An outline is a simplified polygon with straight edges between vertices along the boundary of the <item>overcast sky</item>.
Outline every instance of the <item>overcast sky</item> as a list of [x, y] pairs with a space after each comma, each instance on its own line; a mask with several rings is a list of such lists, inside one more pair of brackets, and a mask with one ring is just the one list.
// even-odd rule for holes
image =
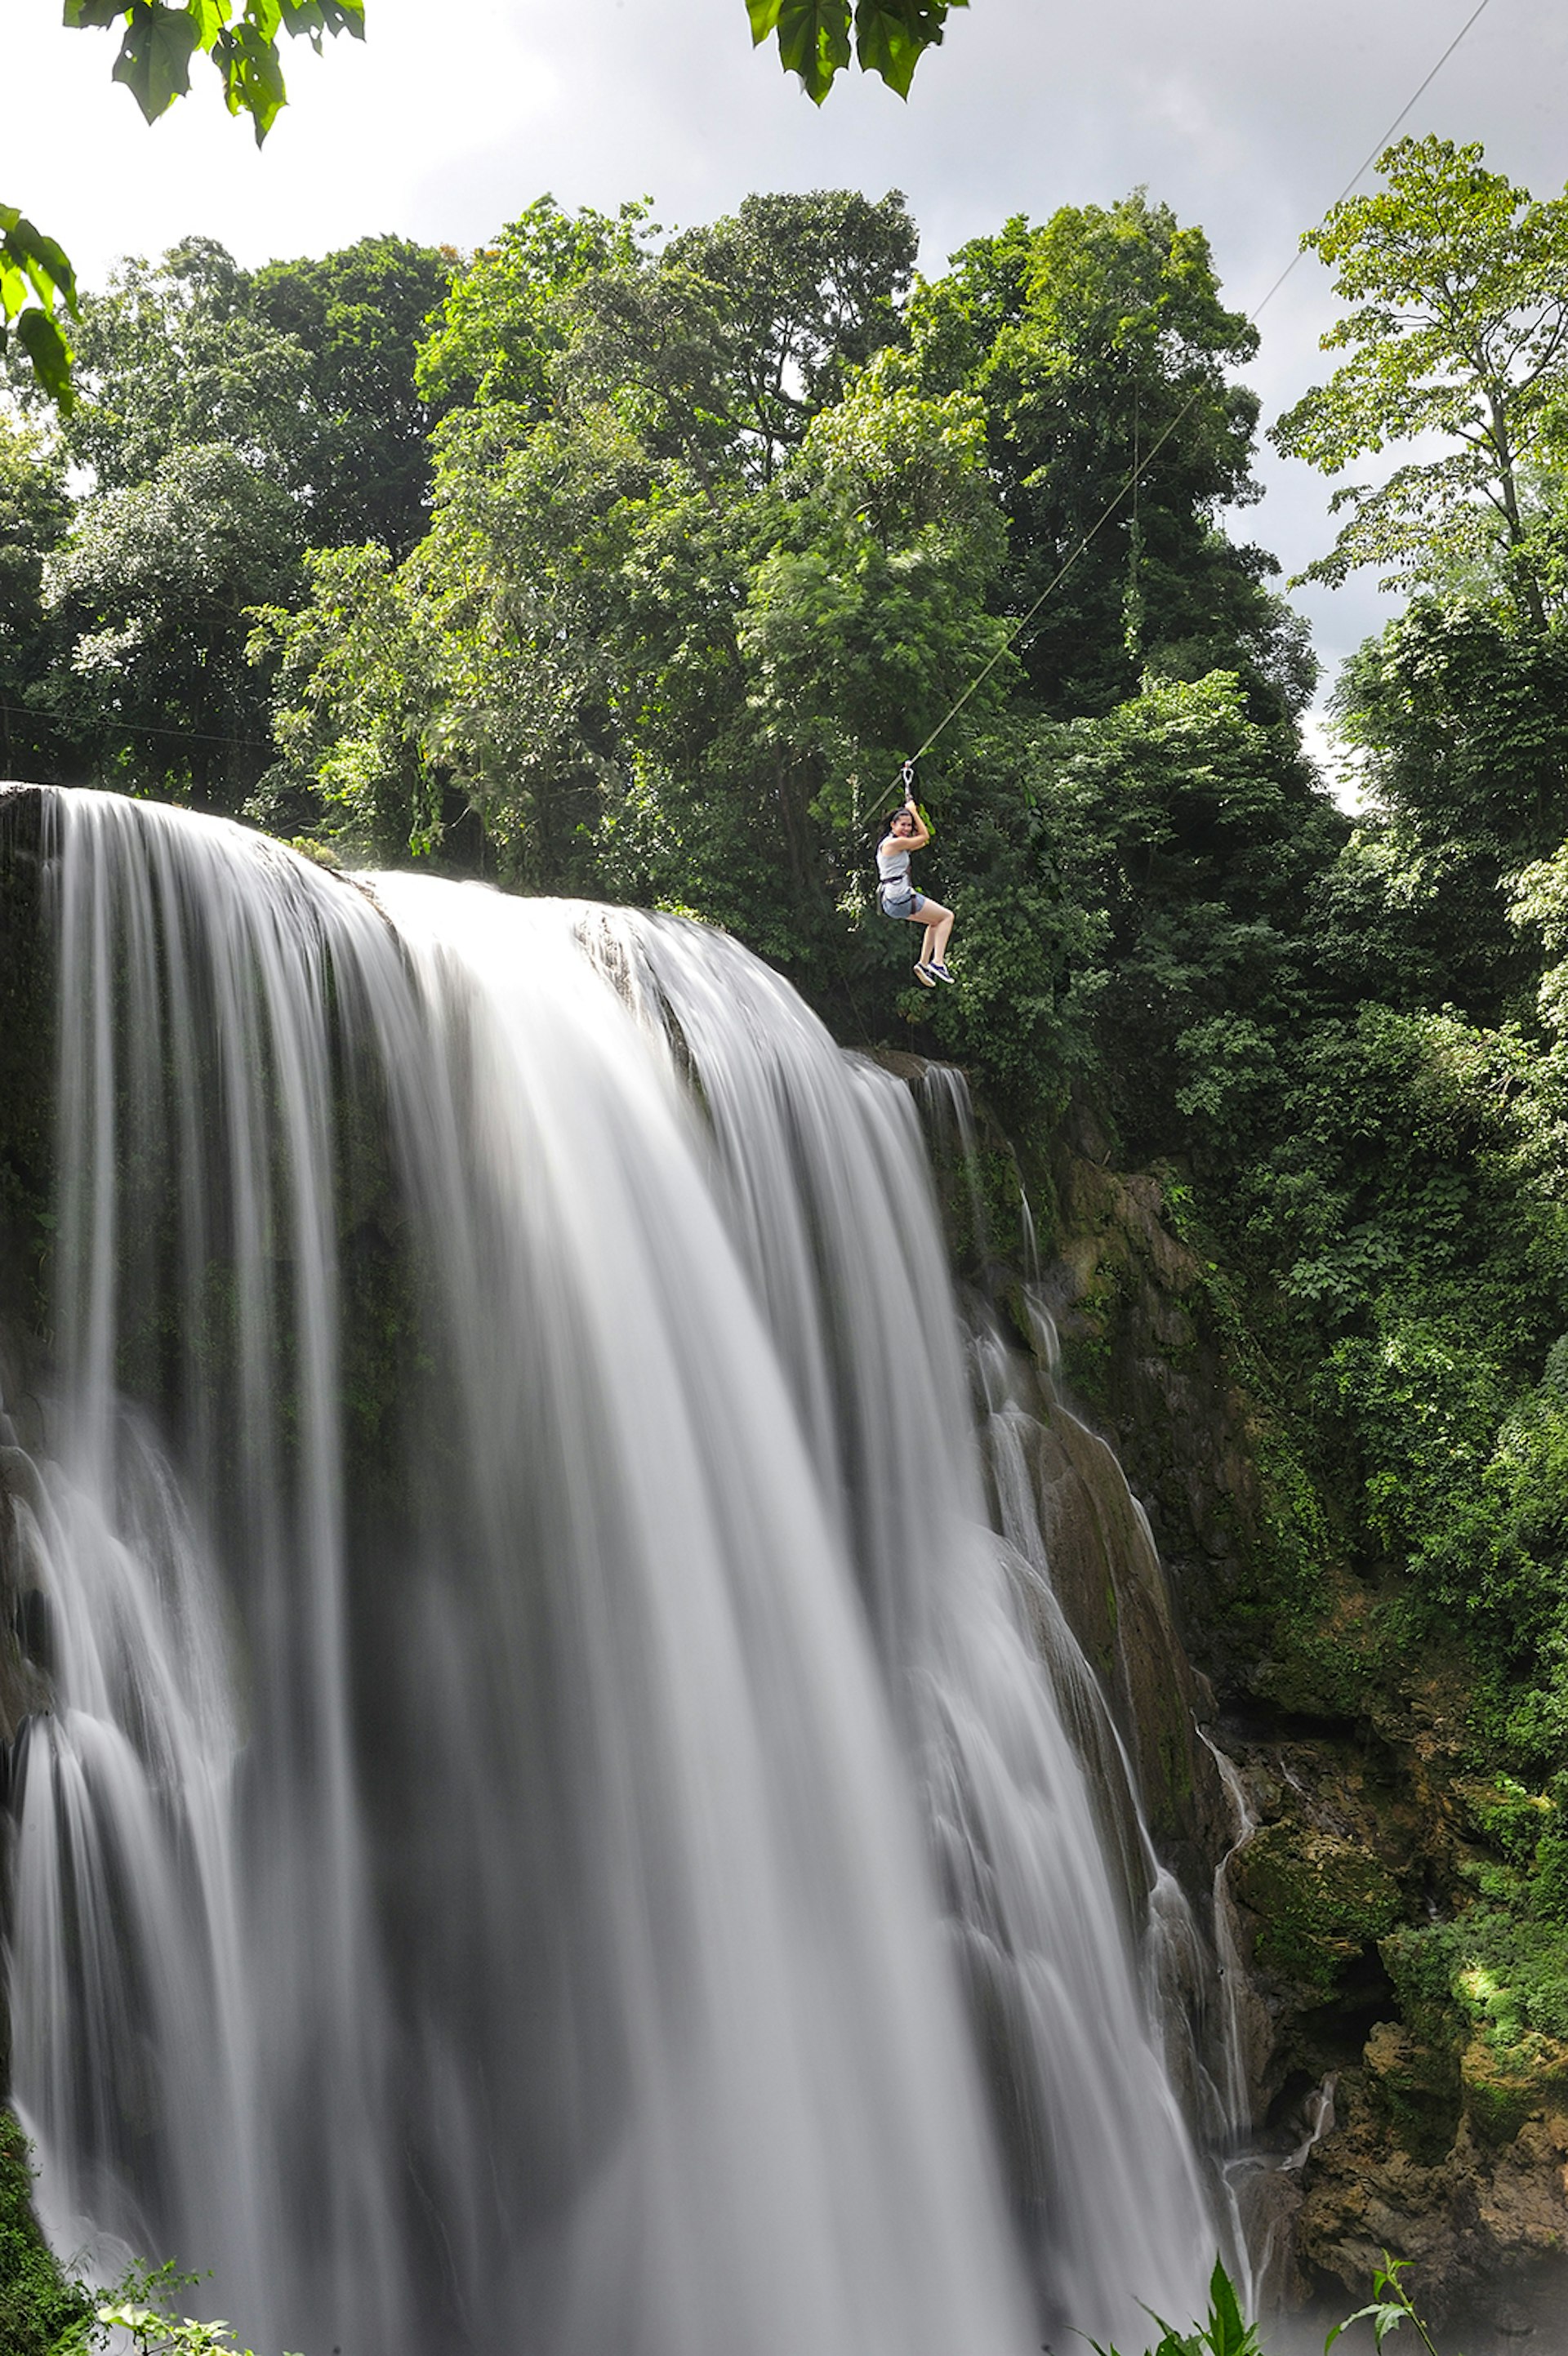
[[[667, 228], [713, 219], [754, 189], [855, 186], [873, 196], [901, 187], [922, 230], [924, 268], [1017, 211], [1040, 219], [1063, 202], [1108, 201], [1140, 183], [1208, 231], [1230, 300], [1251, 310], [1465, 21], [1473, 0], [973, 0], [920, 69], [907, 105], [875, 81], [846, 77], [820, 112], [749, 37], [744, 0], [367, 0], [368, 42], [338, 41], [321, 61], [290, 43], [291, 104], [261, 153], [207, 89], [147, 131], [128, 93], [109, 84], [113, 37], [59, 29], [59, 0], [9, 0], [5, 182], [0, 192], [62, 241], [91, 284], [121, 252], [155, 252], [191, 230], [218, 236], [244, 262], [321, 251], [382, 230], [472, 247], [544, 190], [569, 206], [650, 194]], [[1404, 127], [1485, 144], [1488, 164], [1544, 196], [1568, 178], [1568, 12], [1559, 0], [1493, 0]], [[1309, 256], [1264, 313], [1261, 359], [1247, 373], [1272, 416], [1319, 372], [1316, 339], [1332, 311], [1325, 274]], [[1324, 485], [1307, 468], [1263, 455], [1268, 497], [1242, 523], [1294, 570], [1327, 543]], [[1380, 621], [1376, 591], [1360, 580], [1342, 591], [1298, 593], [1330, 665]]]

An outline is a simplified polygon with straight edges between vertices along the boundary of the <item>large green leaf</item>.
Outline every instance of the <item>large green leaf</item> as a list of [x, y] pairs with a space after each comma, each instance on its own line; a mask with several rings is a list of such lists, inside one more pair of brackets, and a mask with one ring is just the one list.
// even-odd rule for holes
[[[306, 37], [319, 54], [324, 34], [344, 31], [363, 39], [365, 0], [63, 0], [62, 21], [67, 29], [125, 28], [113, 77], [131, 90], [149, 123], [188, 91], [190, 60], [195, 54], [210, 54], [222, 80], [229, 112], [250, 114], [260, 145], [287, 98], [277, 43], [281, 32]], [[23, 219], [18, 209], [0, 206], [0, 342], [10, 320], [41, 387], [65, 409], [70, 407], [70, 350], [52, 316], [58, 296], [76, 314], [75, 273], [64, 251]]]
[[899, 95], [907, 97], [915, 70], [926, 48], [940, 44], [949, 6], [967, 6], [967, 0], [856, 0], [854, 23], [857, 56], [863, 70], [877, 72]]
[[322, 34], [344, 31], [361, 40], [364, 37], [364, 0], [281, 0], [282, 23], [291, 36], [307, 36], [319, 53]]
[[[838, 73], [851, 64], [851, 0], [746, 0], [754, 45], [776, 32], [782, 65], [798, 74], [813, 102], [822, 104]], [[950, 7], [966, 5], [968, 0], [854, 0], [853, 20], [854, 49], [863, 69], [878, 74], [901, 95], [907, 97], [915, 69], [926, 49], [940, 43]]]
[[113, 70], [113, 78], [131, 90], [148, 123], [156, 120], [177, 98], [189, 91], [189, 59], [199, 45], [199, 28], [197, 11], [163, 5], [163, 0], [134, 0], [120, 53]]
[[851, 60], [850, 0], [781, 0], [778, 11], [778, 41], [784, 68], [798, 74], [813, 102], [822, 103], [838, 71]]
[[27, 352], [38, 382], [64, 413], [69, 413], [75, 403], [70, 374], [72, 353], [56, 321], [41, 308], [30, 307], [22, 311], [16, 320], [14, 333]]
[[64, 0], [64, 22], [68, 28], [125, 27], [113, 77], [130, 88], [150, 122], [189, 89], [189, 62], [195, 53], [211, 54], [220, 73], [229, 111], [251, 114], [260, 143], [287, 99], [277, 46], [281, 33], [306, 37], [319, 54], [325, 34], [345, 31], [363, 39], [365, 0]]
[[245, 24], [220, 35], [214, 48], [214, 59], [224, 77], [226, 102], [231, 114], [246, 112], [252, 117], [259, 146], [287, 98], [280, 60], [273, 42], [259, 29]]
[[[0, 265], [22, 273], [47, 310], [51, 309], [58, 295], [74, 314], [78, 305], [74, 270], [62, 248], [22, 216], [18, 208], [0, 206]], [[13, 315], [17, 305], [12, 304], [6, 307]]]

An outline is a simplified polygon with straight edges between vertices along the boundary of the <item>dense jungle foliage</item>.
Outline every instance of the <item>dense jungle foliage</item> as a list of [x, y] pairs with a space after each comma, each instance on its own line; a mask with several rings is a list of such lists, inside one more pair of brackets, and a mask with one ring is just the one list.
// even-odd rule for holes
[[[124, 266], [81, 310], [75, 412], [56, 422], [17, 376], [18, 410], [0, 428], [0, 718], [10, 774], [96, 782], [247, 819], [332, 860], [423, 862], [511, 884], [683, 909], [729, 926], [797, 980], [843, 1037], [955, 1057], [1019, 1136], [1044, 1137], [1070, 1104], [1091, 1107], [1122, 1162], [1156, 1166], [1235, 1332], [1279, 1473], [1274, 1557], [1231, 1607], [1260, 1692], [1281, 1660], [1278, 1702], [1342, 1721], [1425, 1653], [1463, 1660], [1473, 1753], [1498, 1819], [1473, 1917], [1529, 2030], [1568, 2040], [1568, 1976], [1550, 1963], [1568, 1907], [1568, 227], [1468, 149], [1407, 139], [1382, 159], [1382, 186], [1313, 233], [1347, 300], [1342, 366], [1273, 429], [1282, 446], [1332, 472], [1419, 435], [1421, 455], [1359, 491], [1326, 573], [1372, 561], [1408, 588], [1406, 609], [1348, 666], [1335, 706], [1360, 766], [1365, 814], [1343, 816], [1300, 747], [1316, 665], [1269, 554], [1235, 532], [1251, 498], [1258, 402], [1237, 380], [1258, 339], [1227, 305], [1204, 234], [1145, 194], [1004, 224], [924, 277], [904, 201], [838, 192], [749, 198], [732, 219], [667, 234], [641, 203], [572, 214], [542, 198], [472, 256], [379, 237], [331, 256], [245, 271], [207, 239]], [[957, 991], [919, 991], [904, 933], [874, 912], [871, 858], [901, 766], [991, 662], [919, 772], [935, 833], [919, 880], [959, 909]], [[1412, 2004], [1475, 1975], [1444, 1926], [1400, 1933]], [[1350, 1643], [1328, 1633], [1330, 1565], [1346, 1564], [1373, 1601]], [[1137, 488], [1061, 571], [1136, 469]]]

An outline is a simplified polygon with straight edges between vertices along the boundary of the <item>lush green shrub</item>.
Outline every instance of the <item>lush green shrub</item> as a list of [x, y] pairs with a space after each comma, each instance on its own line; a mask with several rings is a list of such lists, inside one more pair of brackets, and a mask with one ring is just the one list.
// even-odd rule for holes
[[84, 2286], [63, 2271], [43, 2238], [32, 2209], [33, 2179], [27, 2139], [9, 2113], [0, 2112], [0, 2347], [6, 2356], [48, 2356], [71, 2331], [86, 2325], [92, 2314], [92, 2301]]

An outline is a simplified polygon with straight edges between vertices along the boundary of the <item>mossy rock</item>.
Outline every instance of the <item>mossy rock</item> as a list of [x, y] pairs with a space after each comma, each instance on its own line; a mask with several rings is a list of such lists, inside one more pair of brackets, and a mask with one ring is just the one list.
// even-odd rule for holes
[[1465, 2105], [1459, 2056], [1451, 2044], [1427, 2042], [1402, 2023], [1381, 2022], [1375, 2027], [1366, 2045], [1364, 2056], [1369, 2098], [1397, 2146], [1423, 2166], [1435, 2166], [1453, 2149]]
[[1513, 2143], [1530, 2116], [1568, 2107], [1568, 2044], [1530, 2030], [1514, 2042], [1503, 2044], [1482, 2029], [1473, 2036], [1463, 2053], [1460, 2065], [1466, 2113], [1478, 2139], [1497, 2147]]
[[1402, 1910], [1399, 1883], [1387, 1867], [1366, 1848], [1323, 1832], [1279, 1823], [1261, 1829], [1239, 1854], [1230, 1870], [1233, 1893], [1257, 1920], [1254, 1958], [1260, 1968], [1311, 2006], [1331, 2003], [1338, 1994], [1344, 1971], [1394, 1926]]

